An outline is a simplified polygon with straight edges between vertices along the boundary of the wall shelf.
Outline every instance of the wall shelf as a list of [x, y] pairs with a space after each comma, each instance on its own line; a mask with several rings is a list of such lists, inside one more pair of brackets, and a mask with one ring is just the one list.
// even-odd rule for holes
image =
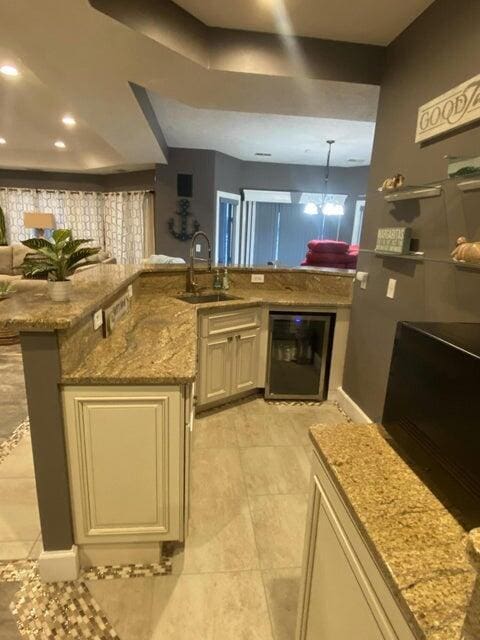
[[463, 181], [457, 183], [458, 188], [462, 191], [465, 191], [480, 190], [480, 178], [474, 178], [476, 179], [472, 179], [462, 180]]
[[406, 254], [399, 254], [384, 252], [379, 252], [375, 251], [374, 254], [376, 257], [410, 260], [420, 262], [424, 262], [424, 255]]
[[442, 185], [433, 185], [435, 186], [415, 187], [408, 187], [399, 189], [385, 194], [384, 197], [387, 202], [393, 202], [407, 200], [430, 198], [440, 196], [442, 192]]
[[461, 270], [475, 271], [480, 272], [480, 264], [476, 263], [461, 262], [453, 261], [454, 260], [450, 261], [453, 263], [455, 267]]

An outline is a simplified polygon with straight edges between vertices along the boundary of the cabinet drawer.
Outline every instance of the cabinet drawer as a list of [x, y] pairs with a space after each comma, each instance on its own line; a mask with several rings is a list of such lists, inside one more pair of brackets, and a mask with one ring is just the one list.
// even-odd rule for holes
[[260, 307], [250, 307], [247, 308], [217, 313], [202, 314], [200, 319], [201, 329], [201, 336], [205, 337], [227, 333], [239, 330], [257, 328], [260, 324]]

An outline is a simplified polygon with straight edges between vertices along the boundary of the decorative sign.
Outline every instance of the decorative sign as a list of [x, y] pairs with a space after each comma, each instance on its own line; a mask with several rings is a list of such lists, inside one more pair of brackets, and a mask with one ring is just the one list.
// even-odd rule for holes
[[375, 249], [376, 252], [385, 253], [389, 253], [399, 255], [408, 254], [410, 249], [411, 232], [411, 228], [407, 227], [398, 227], [394, 228], [379, 228], [377, 236], [377, 241]]
[[185, 198], [179, 200], [179, 205], [180, 211], [175, 213], [180, 217], [180, 230], [176, 232], [174, 218], [170, 218], [168, 222], [168, 227], [172, 236], [181, 241], [186, 241], [191, 239], [196, 232], [200, 230], [200, 223], [194, 218], [192, 219], [191, 232], [188, 231], [188, 224], [189, 216], [193, 216], [189, 210], [190, 204], [189, 200]]
[[480, 118], [480, 74], [459, 85], [455, 88], [420, 107], [418, 111], [417, 125], [415, 142], [420, 142], [434, 137], [467, 124]]
[[108, 307], [103, 310], [104, 320], [103, 324], [104, 328], [104, 337], [107, 337], [111, 334], [119, 320], [127, 313], [130, 307], [130, 297], [128, 291], [120, 296]]

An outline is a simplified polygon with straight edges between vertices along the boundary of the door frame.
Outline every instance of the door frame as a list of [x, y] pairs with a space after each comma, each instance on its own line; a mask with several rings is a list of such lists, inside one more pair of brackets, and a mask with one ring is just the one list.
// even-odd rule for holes
[[234, 216], [234, 238], [235, 236], [235, 230], [238, 225], [238, 215], [241, 209], [241, 198], [240, 194], [236, 194], [223, 191], [217, 189], [216, 196], [216, 204], [215, 227], [215, 243], [214, 252], [215, 264], [218, 264], [219, 252], [219, 245], [220, 213], [220, 203], [222, 199], [234, 200], [237, 204]]

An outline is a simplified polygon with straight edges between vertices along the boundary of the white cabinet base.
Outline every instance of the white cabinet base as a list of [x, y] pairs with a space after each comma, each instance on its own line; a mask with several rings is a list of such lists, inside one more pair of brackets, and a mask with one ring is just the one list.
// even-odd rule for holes
[[38, 561], [38, 568], [41, 579], [45, 582], [64, 582], [78, 580], [80, 567], [78, 549], [74, 544], [71, 549], [52, 551], [41, 551]]
[[79, 544], [144, 542], [182, 539], [183, 533], [184, 419], [183, 399], [180, 387], [102, 386], [80, 387], [70, 386], [63, 389], [67, 450], [74, 521], [75, 542]]

